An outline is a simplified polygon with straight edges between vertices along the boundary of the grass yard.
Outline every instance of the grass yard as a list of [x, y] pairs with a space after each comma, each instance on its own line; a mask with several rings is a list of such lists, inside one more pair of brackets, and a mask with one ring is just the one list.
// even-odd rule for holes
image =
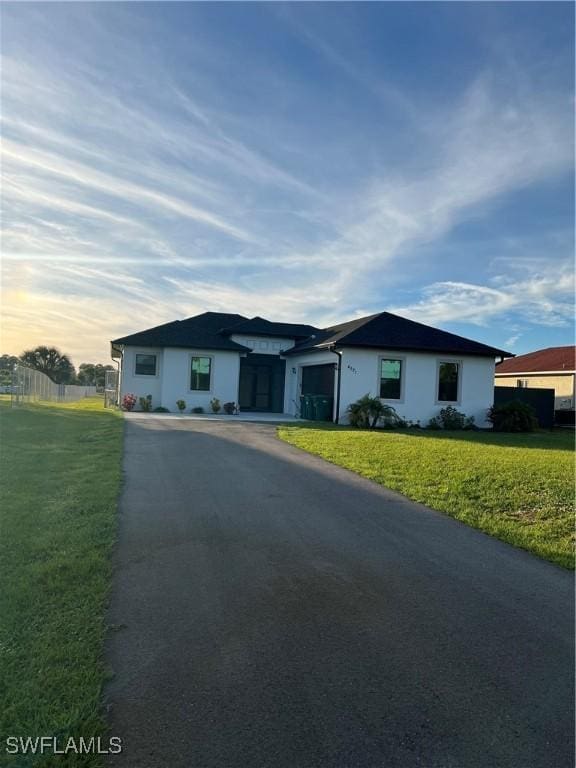
[[329, 425], [313, 426], [281, 426], [278, 431], [281, 439], [368, 478], [509, 543], [527, 550], [566, 568], [573, 568], [574, 514], [574, 434], [568, 430], [549, 433], [508, 434], [484, 432], [367, 431]]
[[24, 766], [100, 766], [100, 757], [91, 755], [36, 759], [18, 757], [5, 764], [5, 736], [57, 736], [61, 739], [106, 735], [101, 710], [101, 690], [105, 675], [102, 651], [105, 628], [104, 609], [111, 576], [110, 552], [115, 536], [117, 498], [121, 481], [122, 419], [119, 413], [104, 409], [102, 400], [94, 398], [71, 404], [38, 404], [12, 409], [6, 400], [0, 401], [0, 468], [2, 480], [0, 498], [0, 696], [0, 764]]

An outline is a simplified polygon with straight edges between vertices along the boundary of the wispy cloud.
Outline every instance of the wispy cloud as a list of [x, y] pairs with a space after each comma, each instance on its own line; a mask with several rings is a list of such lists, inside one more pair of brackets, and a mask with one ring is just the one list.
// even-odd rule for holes
[[[357, 60], [329, 34], [304, 21], [296, 7], [288, 9], [290, 39], [298, 38], [333, 74], [335, 110], [340, 98], [360, 99], [364, 119], [338, 125], [313, 106], [325, 97], [322, 88], [273, 63], [260, 75], [261, 64], [244, 55], [242, 78], [227, 80], [213, 74], [227, 50], [217, 45], [189, 46], [199, 65], [193, 76], [170, 66], [167, 47], [136, 45], [129, 35], [124, 49], [110, 44], [120, 34], [116, 26], [131, 23], [133, 9], [114, 10], [115, 27], [102, 9], [87, 9], [94, 49], [73, 47], [73, 67], [58, 51], [59, 16], [42, 14], [42, 46], [12, 45], [3, 66], [3, 283], [5, 307], [3, 344], [17, 352], [25, 328], [27, 341], [56, 340], [75, 355], [87, 354], [87, 343], [102, 360], [108, 338], [208, 308], [266, 315], [280, 319], [328, 323], [380, 309], [391, 309], [433, 323], [485, 325], [508, 315], [557, 329], [570, 322], [570, 275], [566, 224], [552, 224], [545, 255], [534, 252], [532, 235], [497, 220], [499, 208], [514, 195], [555, 183], [572, 168], [573, 121], [565, 89], [538, 87], [510, 55], [505, 63], [485, 61], [446, 98], [422, 100], [371, 65], [370, 56]], [[458, 229], [474, 221], [492, 222], [490, 254], [475, 262], [452, 236]], [[248, 91], [260, 104], [238, 96], [251, 75], [265, 92]], [[84, 316], [87, 308], [98, 320], [88, 333]], [[399, 128], [407, 139], [396, 157], [388, 146], [400, 147]]]
[[[426, 286], [421, 290], [422, 298], [413, 304], [397, 307], [391, 310], [427, 323], [439, 324], [457, 321], [483, 326], [495, 318], [504, 318], [513, 312], [527, 320], [539, 325], [554, 327], [570, 327], [574, 318], [573, 300], [575, 284], [573, 271], [567, 270], [563, 273], [536, 276], [521, 282], [505, 282], [500, 279], [498, 287], [445, 281]], [[514, 336], [515, 341], [520, 337]]]
[[83, 165], [52, 154], [35, 150], [6, 139], [3, 143], [4, 162], [9, 168], [11, 162], [15, 168], [34, 168], [47, 177], [53, 176], [63, 177], [78, 186], [119, 198], [123, 201], [152, 207], [155, 211], [162, 210], [190, 219], [204, 225], [218, 230], [239, 240], [251, 240], [250, 235], [241, 229], [227, 222], [220, 216], [192, 205], [183, 200], [173, 196], [160, 193], [146, 186], [133, 184], [117, 176], [111, 176]]
[[503, 345], [506, 350], [513, 350], [518, 342], [522, 336], [519, 332], [511, 336], [505, 340]]

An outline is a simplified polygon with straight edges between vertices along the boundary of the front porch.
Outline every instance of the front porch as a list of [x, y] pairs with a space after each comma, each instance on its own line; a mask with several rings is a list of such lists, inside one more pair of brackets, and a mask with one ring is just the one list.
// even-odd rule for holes
[[240, 359], [239, 388], [238, 399], [241, 413], [268, 414], [278, 416], [283, 414], [284, 403], [285, 370], [286, 362], [277, 355], [250, 353]]

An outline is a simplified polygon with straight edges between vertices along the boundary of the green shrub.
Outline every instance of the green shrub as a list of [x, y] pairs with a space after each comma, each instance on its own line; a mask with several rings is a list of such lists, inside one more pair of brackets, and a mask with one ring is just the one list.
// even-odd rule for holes
[[219, 399], [215, 397], [211, 399], [210, 404], [211, 409], [213, 413], [218, 413], [221, 409], [221, 403]]
[[440, 423], [444, 429], [455, 430], [463, 429], [466, 419], [465, 413], [460, 412], [452, 406], [448, 406], [441, 409], [439, 415]]
[[182, 399], [180, 399], [175, 402], [180, 413], [184, 412], [186, 408], [186, 402]]
[[201, 406], [196, 406], [191, 409], [191, 413], [197, 414], [201, 414], [204, 413], [204, 408]]
[[492, 406], [489, 410], [487, 416], [488, 420], [492, 423], [494, 430], [500, 432], [532, 432], [538, 425], [534, 409], [529, 405], [518, 400], [514, 400]]
[[170, 413], [170, 410], [162, 406], [159, 406], [153, 409], [153, 412], [158, 413]]
[[405, 423], [400, 417], [392, 406], [386, 405], [378, 398], [367, 394], [355, 402], [349, 405], [347, 409], [347, 415], [350, 426], [373, 429], [381, 422], [382, 426], [390, 428], [403, 426]]
[[454, 430], [465, 430], [476, 429], [473, 416], [467, 417], [464, 413], [460, 412], [452, 406], [447, 406], [441, 409], [438, 415], [430, 419], [427, 425], [427, 429], [435, 430], [439, 429]]
[[223, 408], [224, 412], [229, 415], [232, 415], [236, 413], [236, 403], [234, 402], [228, 402], [224, 403]]
[[153, 395], [149, 394], [145, 397], [139, 397], [139, 404], [142, 411], [146, 412], [150, 412], [152, 408], [152, 396]]

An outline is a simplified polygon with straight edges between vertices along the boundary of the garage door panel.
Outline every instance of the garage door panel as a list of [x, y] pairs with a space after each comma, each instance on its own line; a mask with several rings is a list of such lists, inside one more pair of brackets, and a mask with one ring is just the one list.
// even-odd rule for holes
[[301, 393], [304, 395], [310, 394], [325, 395], [330, 397], [334, 397], [335, 364], [322, 364], [324, 365], [306, 366], [302, 367], [302, 386]]

